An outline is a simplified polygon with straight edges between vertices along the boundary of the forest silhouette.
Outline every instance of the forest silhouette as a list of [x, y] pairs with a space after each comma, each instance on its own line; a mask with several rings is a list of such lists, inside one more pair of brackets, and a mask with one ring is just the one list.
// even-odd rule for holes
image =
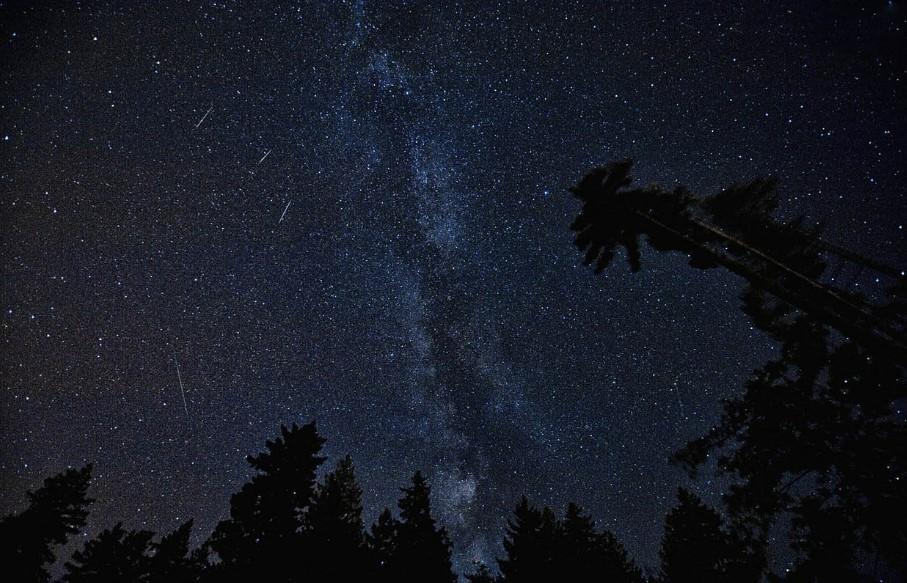
[[[607, 268], [622, 247], [633, 272], [642, 269], [641, 237], [656, 251], [684, 253], [696, 269], [723, 268], [745, 279], [741, 309], [781, 347], [778, 357], [752, 373], [740, 398], [724, 402], [721, 420], [705, 435], [692, 441], [671, 457], [693, 477], [703, 471], [720, 473], [731, 483], [720, 508], [711, 508], [688, 489], [678, 488], [676, 505], [665, 518], [658, 571], [645, 576], [613, 533], [596, 528], [593, 518], [572, 503], [561, 514], [522, 497], [507, 520], [496, 565], [478, 565], [463, 577], [474, 583], [576, 582], [850, 582], [907, 580], [907, 474], [907, 427], [904, 370], [907, 347], [907, 283], [902, 272], [824, 241], [820, 228], [808, 229], [803, 220], [781, 221], [774, 216], [779, 204], [774, 182], [765, 179], [731, 187], [711, 197], [697, 198], [681, 187], [668, 192], [656, 186], [632, 190], [629, 160], [594, 169], [571, 190], [584, 206], [572, 226], [576, 245], [598, 272]], [[368, 529], [363, 522], [362, 496], [351, 456], [344, 457], [319, 480], [324, 439], [313, 424], [286, 427], [259, 453], [246, 458], [255, 475], [230, 498], [230, 513], [199, 548], [190, 548], [192, 520], [163, 536], [114, 524], [87, 542], [64, 563], [60, 582], [155, 582], [314, 581], [455, 582], [448, 531], [432, 516], [430, 484], [418, 470], [401, 492], [395, 513], [386, 508]], [[52, 476], [28, 496], [27, 508], [0, 520], [4, 581], [46, 582], [61, 547], [85, 528], [93, 500], [89, 496], [91, 465]], [[891, 283], [886, 292], [866, 297], [835, 284], [842, 269], [872, 270]], [[771, 551], [786, 545], [794, 563], [782, 573], [772, 572]]]

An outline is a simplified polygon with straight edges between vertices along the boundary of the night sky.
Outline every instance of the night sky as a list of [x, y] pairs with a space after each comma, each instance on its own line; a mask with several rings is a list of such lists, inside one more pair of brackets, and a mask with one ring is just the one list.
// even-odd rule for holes
[[707, 477], [693, 483], [666, 461], [670, 453], [717, 422], [721, 399], [738, 394], [748, 373], [771, 357], [775, 348], [738, 310], [742, 281], [723, 272], [690, 270], [681, 258], [643, 250], [644, 271], [633, 275], [622, 261], [598, 277], [582, 264], [568, 227], [580, 207], [566, 190], [594, 166], [631, 156], [637, 183], [684, 184], [699, 194], [768, 174], [781, 180], [783, 213], [826, 223], [825, 239], [893, 263], [904, 264], [907, 5], [896, 2], [590, 3], [280, 3], [112, 2], [0, 4], [0, 270], [2, 397], [0, 405], [0, 514], [22, 508], [25, 490], [69, 465], [96, 464], [90, 533], [122, 519], [127, 526], [167, 531], [193, 516], [199, 543], [228, 512], [229, 496], [251, 475], [244, 456], [261, 450], [282, 423], [317, 421], [331, 461], [350, 451], [364, 491], [365, 519], [369, 524], [418, 468], [430, 477], [436, 515], [452, 533], [457, 566], [494, 559], [504, 520], [521, 494], [559, 509], [574, 499], [617, 535], [643, 566], [654, 567], [662, 521], [681, 483], [715, 502], [724, 483]]

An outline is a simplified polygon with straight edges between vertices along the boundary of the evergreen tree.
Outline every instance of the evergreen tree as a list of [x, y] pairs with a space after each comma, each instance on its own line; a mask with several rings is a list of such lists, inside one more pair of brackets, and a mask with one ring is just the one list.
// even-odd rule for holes
[[302, 542], [303, 517], [310, 504], [314, 491], [316, 469], [326, 459], [318, 455], [324, 442], [317, 432], [313, 422], [300, 427], [294, 424], [291, 429], [281, 426], [281, 435], [273, 441], [266, 442], [267, 451], [247, 458], [249, 463], [258, 473], [231, 498], [230, 518], [218, 524], [208, 543], [220, 560], [216, 567], [217, 575], [221, 580], [248, 581], [258, 574], [268, 572], [271, 581], [288, 581], [293, 579], [305, 561]]
[[324, 483], [317, 488], [311, 505], [305, 517], [307, 555], [312, 557], [313, 578], [327, 581], [356, 580], [363, 578], [368, 571], [362, 520], [361, 490], [356, 481], [352, 459], [348, 455], [338, 462], [334, 471], [325, 476]]
[[29, 506], [22, 513], [9, 515], [0, 520], [0, 539], [3, 543], [0, 552], [0, 558], [4, 571], [16, 581], [27, 582], [43, 582], [50, 579], [45, 567], [54, 560], [54, 547], [66, 543], [70, 536], [84, 527], [88, 513], [88, 506], [94, 501], [86, 496], [90, 481], [92, 468], [88, 465], [79, 470], [71, 469], [44, 480], [42, 487], [33, 492], [28, 492]]
[[393, 574], [394, 560], [397, 554], [397, 537], [399, 522], [394, 518], [389, 509], [385, 508], [379, 516], [377, 521], [372, 527], [370, 533], [366, 535], [366, 542], [374, 572], [374, 580], [381, 582], [394, 581]]
[[555, 551], [555, 567], [559, 580], [580, 582], [607, 581], [611, 583], [638, 583], [642, 581], [641, 573], [628, 557], [627, 552], [611, 532], [597, 532], [590, 517], [584, 514], [576, 504], [570, 503], [558, 530], [558, 540]]
[[[900, 482], [907, 469], [907, 427], [892, 410], [899, 391], [904, 391], [903, 370], [892, 361], [851, 341], [831, 346], [829, 332], [821, 324], [801, 315], [786, 323], [774, 323], [775, 335], [783, 341], [781, 357], [754, 373], [742, 398], [725, 404], [721, 423], [701, 438], [690, 443], [674, 457], [692, 473], [707, 460], [707, 453], [718, 452], [719, 469], [741, 478], [724, 499], [737, 529], [750, 540], [764, 539], [775, 515], [788, 514], [791, 518], [790, 542], [805, 570], [811, 573], [819, 568], [845, 582], [847, 573], [880, 574], [890, 570], [907, 570], [903, 548], [907, 547], [907, 529], [904, 522], [891, 517], [907, 514], [907, 495]], [[859, 557], [875, 557], [867, 562]]]
[[723, 520], [718, 513], [704, 504], [699, 497], [683, 488], [678, 488], [679, 504], [666, 515], [664, 534], [660, 551], [662, 583], [720, 583], [730, 581], [737, 583], [756, 582], [760, 577], [759, 563], [753, 564], [748, 559], [745, 545], [725, 529]]
[[[577, 245], [599, 272], [610, 264], [616, 247], [624, 246], [633, 270], [641, 268], [639, 237], [645, 235], [655, 250], [683, 252], [695, 268], [722, 267], [746, 279], [742, 308], [756, 325], [782, 345], [781, 356], [754, 373], [742, 398], [725, 402], [721, 422], [702, 438], [692, 441], [673, 458], [692, 474], [709, 460], [717, 460], [717, 469], [737, 479], [725, 499], [733, 528], [747, 544], [750, 561], [766, 564], [758, 554], [777, 515], [789, 516], [794, 527], [789, 536], [804, 568], [822, 568], [843, 578], [847, 572], [874, 572], [907, 571], [907, 522], [891, 518], [907, 514], [907, 494], [901, 481], [907, 476], [907, 429], [902, 410], [907, 394], [904, 363], [907, 356], [907, 283], [901, 271], [851, 253], [821, 239], [818, 230], [805, 228], [802, 220], [782, 222], [772, 216], [779, 202], [772, 181], [762, 180], [729, 188], [707, 199], [697, 199], [681, 188], [668, 192], [656, 187], [629, 190], [631, 164], [625, 161], [592, 171], [572, 190], [584, 205], [573, 225]], [[872, 300], [833, 286], [824, 274], [828, 260], [846, 261], [894, 280], [887, 297], [881, 291]], [[837, 528], [827, 528], [832, 515]]]
[[628, 557], [625, 549], [611, 533], [597, 531], [591, 519], [575, 504], [569, 504], [563, 521], [556, 520], [554, 513], [547, 507], [541, 510], [533, 508], [524, 496], [514, 511], [514, 516], [509, 520], [504, 545], [507, 557], [498, 561], [502, 575], [502, 583], [538, 583], [551, 581], [641, 583], [642, 577], [638, 569]]
[[497, 583], [498, 580], [491, 571], [485, 564], [478, 564], [476, 568], [475, 572], [466, 575], [466, 578], [469, 583]]
[[554, 580], [555, 573], [554, 552], [558, 536], [558, 525], [553, 513], [547, 508], [540, 510], [530, 505], [524, 495], [515, 509], [513, 517], [508, 520], [505, 538], [503, 545], [506, 552], [506, 558], [498, 560], [503, 581], [507, 583], [522, 583]]
[[147, 581], [151, 560], [151, 541], [153, 533], [146, 531], [125, 531], [119, 523], [111, 529], [104, 530], [95, 538], [87, 542], [84, 548], [75, 552], [71, 560], [65, 563], [64, 583], [115, 583]]
[[416, 472], [409, 487], [403, 489], [403, 496], [398, 503], [401, 518], [397, 530], [395, 554], [392, 558], [392, 569], [398, 582], [455, 582], [457, 577], [452, 573], [451, 556], [451, 544], [445, 529], [437, 526], [431, 514], [430, 503], [430, 487], [420, 472]]
[[193, 521], [189, 520], [172, 533], [165, 536], [157, 543], [151, 542], [152, 557], [149, 562], [149, 583], [187, 583], [198, 580], [204, 568], [204, 564], [199, 553], [189, 551], [189, 542]]
[[[833, 581], [845, 583], [868, 583], [869, 578], [861, 574], [855, 566], [857, 562], [856, 549], [851, 540], [854, 525], [847, 513], [838, 508], [824, 505], [820, 497], [816, 496], [804, 501], [797, 516], [793, 520], [794, 541], [792, 546], [798, 553], [798, 559], [793, 567], [784, 577], [785, 583], [811, 583], [817, 581]], [[886, 581], [885, 577], [873, 577], [874, 580]], [[903, 582], [907, 577], [902, 577]]]

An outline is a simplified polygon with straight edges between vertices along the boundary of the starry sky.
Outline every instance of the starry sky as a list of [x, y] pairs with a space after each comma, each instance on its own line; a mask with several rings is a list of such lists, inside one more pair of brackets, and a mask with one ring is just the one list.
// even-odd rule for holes
[[199, 543], [227, 513], [229, 497], [250, 475], [244, 456], [259, 451], [282, 423], [317, 421], [332, 460], [350, 451], [362, 485], [366, 522], [395, 501], [411, 473], [421, 468], [432, 481], [435, 512], [454, 537], [456, 565], [494, 558], [504, 520], [521, 494], [559, 508], [574, 499], [620, 538], [643, 566], [654, 567], [663, 517], [681, 483], [715, 502], [722, 480], [689, 481], [666, 456], [717, 421], [720, 399], [736, 395], [749, 372], [771, 357], [775, 348], [738, 310], [741, 281], [723, 272], [689, 270], [680, 257], [643, 252], [644, 271], [634, 275], [620, 262], [598, 277], [582, 264], [568, 227], [580, 206], [566, 190], [595, 165], [630, 156], [638, 183], [684, 184], [702, 195], [757, 176], [774, 175], [782, 184], [782, 212], [824, 222], [827, 240], [904, 265], [907, 7], [901, 2], [442, 2], [181, 2], [0, 3], [0, 390], [0, 513], [21, 509], [25, 491], [68, 465], [95, 464], [93, 531], [115, 522], [167, 532], [193, 516]]

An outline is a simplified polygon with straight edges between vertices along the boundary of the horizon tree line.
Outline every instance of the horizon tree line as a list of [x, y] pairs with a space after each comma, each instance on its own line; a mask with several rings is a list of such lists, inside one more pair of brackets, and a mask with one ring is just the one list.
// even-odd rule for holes
[[[409, 485], [402, 488], [396, 516], [386, 507], [369, 529], [364, 528], [360, 490], [351, 456], [345, 456], [318, 482], [317, 469], [327, 460], [320, 455], [324, 440], [313, 424], [281, 426], [278, 438], [266, 442], [266, 451], [246, 458], [257, 473], [230, 499], [230, 517], [220, 522], [205, 543], [191, 549], [192, 519], [160, 537], [150, 530], [131, 530], [119, 522], [90, 538], [64, 562], [60, 583], [147, 582], [151, 583], [236, 582], [262, 577], [279, 582], [314, 581], [430, 582], [453, 583], [458, 579], [451, 562], [451, 539], [431, 513], [431, 488], [421, 472], [415, 472]], [[548, 581], [603, 581], [621, 583], [708, 581], [757, 581], [758, 568], [747, 562], [746, 547], [730, 535], [720, 514], [691, 492], [680, 487], [677, 506], [666, 517], [659, 573], [647, 579], [612, 532], [597, 529], [591, 517], [572, 502], [559, 519], [550, 507], [538, 508], [522, 497], [507, 522], [495, 570], [481, 563], [463, 577], [473, 583], [526, 583]], [[93, 499], [88, 495], [92, 465], [48, 477], [39, 489], [27, 493], [28, 507], [0, 520], [1, 562], [5, 580], [45, 583], [52, 580], [49, 570], [62, 546], [85, 528]]]
[[[907, 279], [902, 272], [824, 241], [820, 228], [807, 228], [804, 219], [776, 220], [779, 198], [773, 181], [763, 179], [730, 187], [710, 197], [698, 198], [682, 187], [631, 189], [631, 161], [618, 161], [592, 171], [571, 190], [584, 206], [571, 226], [577, 246], [598, 272], [608, 267], [621, 247], [634, 273], [642, 268], [640, 237], [657, 251], [685, 254], [694, 269], [724, 268], [745, 280], [741, 310], [782, 348], [778, 357], [753, 372], [741, 397], [723, 402], [722, 418], [709, 432], [680, 449], [670, 458], [695, 478], [701, 470], [716, 471], [732, 481], [719, 512], [681, 487], [677, 506], [666, 516], [659, 571], [645, 578], [613, 534], [596, 529], [590, 517], [572, 503], [560, 519], [549, 507], [537, 508], [523, 497], [514, 510], [502, 538], [503, 557], [464, 576], [474, 583], [510, 583], [551, 581], [682, 582], [819, 582], [907, 581], [907, 382]], [[149, 531], [131, 531], [118, 524], [86, 543], [64, 566], [63, 582], [128, 581], [245, 581], [265, 573], [274, 581], [454, 581], [449, 535], [431, 514], [430, 487], [419, 471], [401, 492], [397, 516], [386, 508], [367, 531], [362, 520], [361, 494], [349, 455], [317, 482], [323, 439], [310, 424], [285, 428], [260, 454], [246, 458], [257, 473], [230, 500], [230, 517], [219, 524], [201, 548], [189, 549], [192, 521], [159, 538]], [[91, 467], [51, 476], [29, 498], [28, 508], [0, 520], [3, 568], [23, 581], [48, 581], [55, 550], [85, 525], [91, 500], [87, 495]], [[835, 281], [844, 262], [881, 274], [891, 285], [872, 296], [853, 292]], [[769, 556], [779, 532], [796, 560], [785, 573], [772, 573]]]

